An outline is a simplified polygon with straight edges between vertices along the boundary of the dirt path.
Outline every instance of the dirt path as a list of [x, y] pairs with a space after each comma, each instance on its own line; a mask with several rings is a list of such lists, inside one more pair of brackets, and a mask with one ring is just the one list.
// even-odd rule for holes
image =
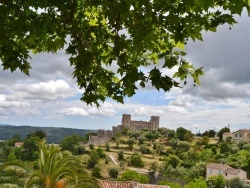
[[149, 171], [146, 169], [140, 168], [126, 167], [129, 169], [135, 171], [139, 173], [146, 174], [148, 174]]
[[113, 157], [110, 153], [109, 156], [110, 158], [114, 164], [118, 165], [117, 161], [116, 161], [115, 157]]

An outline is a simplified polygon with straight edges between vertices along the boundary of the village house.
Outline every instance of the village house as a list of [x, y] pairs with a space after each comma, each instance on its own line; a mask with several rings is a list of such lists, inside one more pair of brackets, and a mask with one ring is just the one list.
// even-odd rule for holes
[[249, 142], [250, 140], [250, 130], [248, 129], [241, 129], [232, 133], [232, 141], [238, 143], [242, 141], [247, 142]]
[[226, 132], [222, 134], [222, 138], [225, 142], [229, 136], [230, 137], [232, 138], [232, 133], [228, 132]]
[[240, 169], [236, 169], [229, 166], [230, 165], [223, 164], [211, 163], [206, 166], [206, 178], [208, 179], [209, 177], [216, 176], [220, 174], [227, 180], [238, 177], [239, 178], [242, 180], [247, 180], [247, 173], [244, 171]]
[[24, 143], [22, 142], [15, 142], [15, 147], [22, 147]]

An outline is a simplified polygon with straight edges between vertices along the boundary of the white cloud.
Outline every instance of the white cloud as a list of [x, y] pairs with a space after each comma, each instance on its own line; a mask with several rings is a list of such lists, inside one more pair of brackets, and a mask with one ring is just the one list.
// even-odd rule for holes
[[169, 103], [170, 106], [174, 106], [185, 107], [190, 107], [194, 104], [190, 101], [193, 100], [190, 98], [193, 98], [188, 95], [181, 95], [177, 97], [176, 98], [171, 100]]
[[185, 109], [185, 108], [177, 106], [173, 106], [169, 105], [170, 106], [164, 106], [163, 108], [168, 112], [172, 112], [185, 113], [189, 113], [188, 110]]
[[201, 125], [195, 124], [193, 124], [192, 127], [199, 127]]
[[170, 99], [175, 98], [181, 95], [182, 93], [182, 89], [177, 87], [175, 87], [171, 89], [171, 91], [165, 93], [165, 97], [166, 99]]
[[26, 107], [30, 105], [28, 102], [20, 101], [11, 101], [7, 99], [7, 95], [1, 94], [0, 95], [0, 108], [15, 108], [22, 107]]
[[141, 106], [141, 107], [134, 109], [135, 116], [136, 115], [141, 116], [143, 115], [144, 116], [150, 116], [148, 117], [155, 115], [159, 116], [160, 115], [164, 114], [164, 111], [162, 110], [158, 107], [157, 107]]
[[75, 95], [79, 92], [78, 88], [72, 87], [64, 80], [51, 80], [47, 82], [31, 83], [33, 84], [28, 83], [22, 84], [17, 84], [15, 90], [17, 91], [12, 97], [25, 99], [44, 100], [52, 100], [63, 99], [74, 96]]
[[49, 115], [43, 118], [46, 119], [50, 120], [55, 119], [64, 119], [64, 116], [59, 114], [60, 115]]
[[112, 104], [108, 103], [104, 103], [102, 106], [97, 109], [96, 107], [91, 108], [87, 110], [88, 113], [94, 115], [110, 116], [112, 116], [116, 114], [116, 111], [114, 109]]
[[58, 112], [65, 115], [76, 116], [87, 116], [89, 115], [88, 112], [86, 112], [83, 108], [73, 107], [71, 108], [67, 108], [60, 110], [58, 110]]

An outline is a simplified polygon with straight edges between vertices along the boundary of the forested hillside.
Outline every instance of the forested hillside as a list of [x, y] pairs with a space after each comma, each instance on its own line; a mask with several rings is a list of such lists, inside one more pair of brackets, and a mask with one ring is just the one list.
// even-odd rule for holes
[[45, 132], [46, 133], [46, 137], [47, 143], [58, 143], [62, 141], [66, 136], [73, 135], [78, 135], [84, 137], [87, 133], [92, 132], [97, 132], [97, 130], [77, 129], [70, 128], [50, 127], [38, 127], [26, 126], [22, 126], [4, 125], [0, 124], [0, 140], [8, 140], [14, 137], [12, 136], [17, 134], [21, 136], [21, 138], [25, 138], [26, 135], [30, 133], [34, 132], [37, 130], [41, 130]]
[[[7, 184], [12, 181], [13, 184], [20, 183], [20, 188], [31, 180], [33, 175], [40, 171], [40, 173], [37, 179], [41, 185], [42, 180], [38, 178], [48, 174], [40, 174], [48, 171], [43, 170], [44, 165], [37, 165], [39, 162], [46, 161], [48, 168], [53, 166], [52, 174], [57, 173], [57, 168], [53, 167], [66, 158], [72, 160], [73, 164], [68, 168], [69, 164], [60, 165], [60, 172], [72, 172], [74, 177], [70, 180], [75, 180], [85, 175], [89, 178], [95, 178], [99, 180], [118, 181], [129, 181], [133, 180], [138, 183], [149, 184], [167, 185], [173, 188], [208, 188], [212, 187], [217, 188], [250, 188], [248, 184], [250, 175], [250, 143], [248, 140], [235, 142], [233, 137], [229, 136], [223, 139], [222, 135], [231, 131], [228, 127], [223, 128], [216, 133], [214, 130], [208, 130], [201, 134], [199, 133], [195, 135], [189, 130], [179, 126], [176, 130], [172, 130], [165, 128], [161, 128], [152, 131], [146, 130], [132, 130], [126, 129], [112, 136], [112, 140], [96, 145], [88, 144], [85, 141], [88, 136], [84, 137], [73, 135], [66, 136], [59, 145], [48, 145], [44, 142], [47, 136], [44, 131], [38, 130], [25, 136], [23, 140], [18, 135], [14, 135], [11, 139], [0, 142], [0, 187]], [[19, 169], [11, 170], [9, 164], [17, 164], [23, 164], [27, 169], [27, 173], [18, 172]], [[15, 147], [15, 142], [23, 141], [22, 147]], [[44, 160], [44, 157], [49, 157], [55, 155], [51, 160]], [[68, 183], [76, 184], [81, 181], [74, 182], [68, 181]], [[88, 186], [97, 188], [96, 184], [95, 186]], [[99, 182], [94, 179], [94, 182]], [[13, 177], [17, 179], [10, 179]]]

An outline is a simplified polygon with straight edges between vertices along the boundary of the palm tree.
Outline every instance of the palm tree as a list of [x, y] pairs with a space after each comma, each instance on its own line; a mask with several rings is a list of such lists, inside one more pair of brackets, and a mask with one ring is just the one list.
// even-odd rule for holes
[[[82, 172], [84, 168], [78, 160], [73, 156], [68, 153], [64, 153], [60, 152], [60, 148], [53, 145], [47, 147], [43, 142], [37, 144], [40, 149], [40, 156], [38, 162], [38, 169], [31, 172], [28, 178], [26, 178], [25, 184], [21, 187], [27, 188], [76, 188], [80, 187], [84, 188], [97, 187], [101, 187], [98, 181], [94, 179], [90, 178], [82, 178], [83, 174], [78, 175], [78, 172]], [[10, 185], [10, 181], [3, 184], [0, 183], [0, 188], [1, 188], [1, 184], [4, 187], [12, 186], [15, 187], [20, 187], [14, 183]], [[28, 172], [22, 165], [18, 165], [24, 172]], [[15, 164], [7, 164], [6, 168], [11, 168]]]
[[0, 188], [23, 188], [28, 177], [27, 169], [23, 163], [20, 162], [22, 161], [16, 160], [12, 161], [9, 161], [5, 163], [5, 165], [0, 167]]

